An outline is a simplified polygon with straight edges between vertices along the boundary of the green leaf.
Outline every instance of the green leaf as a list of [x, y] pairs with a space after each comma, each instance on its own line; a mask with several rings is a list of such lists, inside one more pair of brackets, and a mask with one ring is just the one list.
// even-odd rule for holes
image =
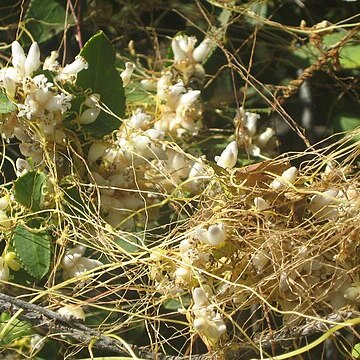
[[106, 105], [116, 117], [102, 110], [96, 121], [91, 124], [82, 127], [92, 135], [99, 138], [109, 134], [120, 126], [120, 121], [117, 117], [123, 116], [125, 112], [125, 96], [121, 78], [115, 67], [115, 52], [109, 40], [102, 31], [90, 38], [80, 53], [88, 62], [88, 68], [82, 71], [78, 74], [76, 84], [84, 90], [91, 89], [93, 93], [98, 93], [100, 96], [100, 101]]
[[[325, 35], [322, 40], [323, 42], [324, 48], [323, 52], [312, 43], [308, 43], [293, 51], [293, 54], [297, 59], [304, 66], [308, 66], [315, 62], [326, 50], [333, 46], [343, 39], [348, 33], [346, 30], [340, 30], [340, 31]], [[360, 68], [360, 43], [359, 38], [355, 37], [345, 43], [339, 50], [339, 59], [340, 65], [342, 69], [353, 69]]]
[[[338, 115], [335, 119], [333, 123], [333, 127], [335, 132], [341, 132], [354, 130], [356, 128], [360, 126], [360, 118], [353, 115]], [[352, 141], [360, 141], [360, 136], [357, 136], [352, 139]]]
[[17, 109], [16, 105], [8, 99], [8, 98], [5, 93], [1, 92], [0, 93], [0, 114], [3, 114], [10, 113]]
[[180, 308], [184, 308], [182, 307], [188, 308], [190, 305], [191, 301], [189, 295], [185, 295], [181, 297], [181, 301], [180, 299], [169, 299], [164, 301], [163, 306], [165, 309], [173, 311], [177, 311]]
[[360, 359], [360, 343], [357, 343], [352, 350], [352, 357], [355, 359]]
[[[9, 344], [13, 341], [29, 335], [33, 334], [33, 331], [31, 326], [25, 322], [21, 321], [17, 319], [13, 319], [11, 323], [11, 326], [9, 327], [7, 332], [5, 333], [3, 338], [1, 338], [0, 343], [1, 345]], [[4, 312], [0, 314], [0, 331], [5, 328], [12, 317], [8, 314]]]
[[130, 253], [134, 253], [139, 250], [140, 241], [136, 236], [132, 236], [130, 233], [125, 237], [121, 237], [123, 238], [117, 237], [114, 242], [127, 252]]
[[16, 201], [34, 211], [38, 211], [42, 209], [43, 205], [44, 197], [44, 188], [46, 180], [46, 176], [43, 172], [30, 171], [22, 176], [16, 180], [14, 185], [15, 191], [15, 199]]
[[30, 3], [24, 19], [26, 23], [26, 28], [31, 34], [34, 39], [39, 43], [44, 42], [59, 33], [62, 32], [67, 25], [74, 25], [74, 20], [70, 13], [66, 14], [67, 2], [63, 0], [32, 0]]
[[39, 232], [33, 229], [28, 228], [22, 225], [16, 226], [13, 236], [13, 245], [18, 256], [25, 270], [32, 276], [37, 279], [40, 279], [48, 273], [50, 266], [50, 258], [51, 252], [49, 235], [45, 232]]

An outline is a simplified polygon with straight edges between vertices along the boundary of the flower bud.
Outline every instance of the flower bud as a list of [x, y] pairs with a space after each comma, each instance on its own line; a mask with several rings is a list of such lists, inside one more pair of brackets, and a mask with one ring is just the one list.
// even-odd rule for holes
[[260, 134], [256, 137], [255, 143], [261, 148], [265, 148], [267, 145], [270, 139], [275, 135], [275, 131], [271, 128], [267, 127], [269, 128], [264, 129], [266, 130]]
[[9, 198], [8, 196], [4, 196], [0, 198], [0, 211], [2, 211], [6, 210], [9, 205]]
[[212, 225], [208, 228], [207, 234], [207, 238], [209, 245], [219, 247], [225, 244], [225, 228], [223, 223], [220, 224], [216, 224]]
[[7, 76], [4, 76], [3, 81], [3, 87], [5, 88], [6, 94], [7, 95], [9, 99], [13, 99], [15, 95], [16, 89], [16, 85], [15, 81], [11, 78]]
[[12, 44], [12, 63], [15, 68], [17, 68], [20, 73], [21, 77], [22, 76], [24, 75], [25, 67], [25, 63], [26, 57], [24, 51], [22, 47], [18, 41], [14, 41]]
[[27, 57], [25, 61], [25, 75], [28, 76], [35, 71], [40, 67], [40, 50], [38, 45], [35, 41], [31, 46], [28, 53]]
[[194, 306], [196, 307], [200, 307], [207, 306], [208, 302], [209, 304], [208, 296], [204, 290], [202, 288], [198, 287], [193, 290], [193, 294]]
[[335, 219], [339, 216], [338, 205], [339, 200], [337, 198], [339, 191], [335, 189], [331, 189], [323, 192], [324, 193], [314, 195], [311, 200], [309, 205], [309, 209], [316, 219], [325, 219], [329, 220], [331, 219]]
[[249, 136], [252, 137], [256, 134], [257, 130], [257, 121], [260, 117], [261, 116], [255, 113], [247, 112], [243, 115], [243, 124], [247, 131]]
[[255, 199], [254, 197], [254, 202], [255, 208], [259, 211], [263, 211], [269, 209], [271, 207], [269, 203], [261, 197], [256, 197]]
[[215, 159], [217, 165], [225, 169], [226, 168], [232, 168], [236, 165], [238, 153], [238, 149], [236, 141], [234, 141], [229, 144], [228, 145], [221, 154], [220, 156], [216, 156]]
[[97, 108], [89, 108], [84, 111], [79, 118], [79, 123], [83, 125], [87, 125], [92, 123], [95, 122], [98, 117], [100, 113], [101, 109]]
[[7, 214], [2, 210], [0, 210], [0, 230], [6, 230], [10, 228], [12, 224], [12, 220], [8, 218]]
[[214, 43], [210, 38], [206, 38], [194, 49], [193, 53], [193, 57], [196, 62], [202, 62], [206, 59], [213, 48], [214, 47]]
[[88, 64], [86, 60], [81, 56], [78, 55], [72, 63], [65, 66], [60, 72], [60, 77], [63, 75], [76, 75], [81, 71], [88, 68]]
[[351, 286], [347, 288], [344, 293], [344, 298], [350, 301], [354, 301], [358, 299], [360, 295], [359, 287]]
[[94, 142], [90, 147], [88, 154], [88, 160], [90, 163], [94, 162], [103, 156], [103, 155], [105, 151], [109, 146], [108, 144], [101, 142]]
[[296, 167], [290, 167], [290, 168], [284, 171], [281, 176], [275, 179], [270, 185], [271, 188], [278, 191], [283, 190], [287, 188], [289, 184], [293, 184], [295, 181], [297, 176], [297, 172], [298, 172]]
[[126, 87], [130, 82], [132, 74], [135, 68], [135, 64], [130, 62], [126, 62], [125, 64], [126, 68], [125, 69], [120, 75], [123, 83], [123, 87]]

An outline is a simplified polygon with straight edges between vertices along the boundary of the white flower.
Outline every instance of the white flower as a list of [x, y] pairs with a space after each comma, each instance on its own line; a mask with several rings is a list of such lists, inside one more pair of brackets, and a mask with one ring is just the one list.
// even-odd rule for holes
[[30, 165], [25, 159], [19, 158], [16, 161], [15, 165], [16, 169], [16, 175], [19, 177], [32, 170]]
[[73, 62], [67, 65], [59, 71], [58, 78], [65, 81], [67, 80], [71, 80], [81, 71], [88, 68], [88, 64], [86, 60], [82, 56], [78, 55]]
[[254, 197], [254, 202], [255, 208], [259, 211], [263, 211], [269, 209], [271, 207], [269, 203], [261, 197], [256, 197], [255, 199]]
[[190, 108], [199, 97], [201, 92], [198, 90], [190, 90], [190, 91], [182, 95], [181, 96], [178, 103], [176, 107], [176, 115], [181, 117], [184, 116], [185, 112]]
[[193, 290], [193, 295], [194, 305], [192, 310], [194, 314], [195, 318], [193, 323], [195, 330], [199, 332], [205, 336], [205, 337], [214, 342], [217, 342], [222, 335], [226, 332], [226, 326], [220, 314], [214, 311], [213, 307], [210, 303], [209, 298], [212, 294], [212, 291], [210, 287], [204, 284], [203, 288], [198, 287]]
[[64, 280], [80, 276], [84, 273], [97, 267], [104, 265], [100, 261], [83, 257], [86, 249], [83, 245], [78, 245], [70, 250], [66, 252], [62, 260], [63, 272], [63, 276]]
[[243, 124], [247, 131], [249, 136], [252, 137], [256, 134], [257, 130], [257, 120], [261, 117], [258, 114], [249, 112], [245, 112], [243, 115]]
[[209, 38], [206, 38], [194, 49], [193, 54], [193, 59], [197, 62], [203, 62], [208, 56], [211, 51], [214, 47], [215, 45], [214, 41]]
[[259, 147], [263, 149], [266, 148], [266, 147], [270, 140], [275, 134], [275, 132], [271, 127], [270, 129], [269, 127], [265, 129], [265, 131], [258, 135], [255, 140], [255, 144]]
[[227, 145], [227, 146], [221, 154], [220, 156], [215, 156], [215, 160], [218, 166], [219, 166], [225, 169], [228, 168], [232, 168], [236, 165], [238, 153], [238, 149], [236, 141], [232, 141], [231, 143]]
[[225, 241], [225, 227], [223, 223], [219, 223], [221, 224], [214, 224], [210, 226], [209, 227], [207, 233], [207, 238], [209, 245], [217, 247], [224, 245]]
[[85, 314], [81, 306], [77, 305], [65, 305], [57, 310], [58, 313], [67, 320], [69, 321], [78, 320], [85, 321]]
[[338, 218], [340, 214], [339, 210], [339, 206], [340, 200], [338, 199], [339, 191], [335, 189], [329, 189], [320, 194], [314, 195], [311, 200], [309, 206], [310, 211], [316, 219], [324, 219], [329, 220]]
[[125, 65], [125, 69], [120, 75], [123, 83], [123, 87], [126, 87], [130, 82], [132, 74], [135, 68], [135, 64], [130, 62], [126, 62]]
[[174, 37], [171, 44], [173, 53], [174, 53], [174, 60], [176, 61], [187, 60], [192, 60], [192, 57], [197, 39], [193, 36], [179, 35], [175, 37]]
[[40, 67], [40, 50], [38, 44], [35, 42], [31, 45], [27, 56], [25, 56], [24, 50], [18, 42], [14, 41], [12, 44], [12, 63], [15, 69], [17, 70], [18, 78], [19, 79], [29, 76]]
[[127, 124], [131, 127], [135, 129], [139, 129], [143, 127], [144, 125], [148, 125], [151, 119], [151, 115], [147, 114], [143, 109], [139, 108], [137, 108], [135, 112], [128, 121]]
[[45, 60], [43, 64], [43, 70], [57, 71], [59, 67], [59, 62], [58, 64], [57, 58], [59, 57], [59, 53], [56, 51], [52, 51], [50, 55]]

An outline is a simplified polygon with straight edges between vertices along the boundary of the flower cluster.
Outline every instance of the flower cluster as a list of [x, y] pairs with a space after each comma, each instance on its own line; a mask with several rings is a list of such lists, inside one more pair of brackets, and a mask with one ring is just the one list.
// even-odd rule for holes
[[[62, 124], [64, 115], [71, 105], [72, 96], [64, 91], [60, 83], [74, 80], [77, 73], [86, 67], [87, 63], [83, 58], [79, 57], [71, 64], [62, 68], [57, 64], [55, 52], [45, 60], [42, 70], [40, 68], [40, 50], [37, 43], [32, 43], [27, 56], [19, 43], [15, 40], [12, 44], [12, 67], [5, 67], [0, 70], [0, 85], [5, 91], [9, 99], [17, 103], [18, 112], [11, 114], [1, 126], [2, 135], [7, 142], [14, 137], [21, 142], [19, 148], [22, 155], [33, 160], [33, 164], [40, 164], [43, 159], [43, 151], [45, 147], [56, 157], [56, 147], [64, 145], [66, 137]], [[40, 71], [52, 69], [55, 83], [50, 80]]]
[[202, 288], [198, 287], [193, 290], [193, 298], [194, 304], [192, 308], [192, 311], [194, 315], [194, 320], [193, 324], [196, 331], [197, 331], [204, 336], [212, 343], [216, 343], [226, 332], [226, 326], [222, 318], [220, 313], [214, 310], [214, 306], [210, 302], [209, 298], [210, 298], [212, 294], [212, 289], [208, 286], [204, 285]]

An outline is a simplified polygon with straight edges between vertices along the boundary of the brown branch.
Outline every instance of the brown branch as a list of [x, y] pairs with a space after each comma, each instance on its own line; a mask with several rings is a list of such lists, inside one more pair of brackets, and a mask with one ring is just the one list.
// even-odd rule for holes
[[[74, 341], [81, 346], [86, 346], [96, 340], [92, 346], [97, 349], [115, 353], [125, 357], [129, 355], [116, 340], [104, 335], [100, 332], [90, 328], [76, 321], [69, 321], [56, 312], [5, 294], [0, 293], [0, 312], [4, 312], [13, 315], [20, 311], [17, 318], [31, 324], [37, 332], [44, 334], [61, 334]], [[320, 320], [310, 322], [304, 325], [294, 327], [277, 333], [275, 337], [267, 336], [259, 336], [253, 340], [259, 344], [259, 348], [269, 349], [274, 345], [280, 345], [285, 342], [325, 332], [329, 329], [329, 324]], [[249, 359], [256, 354], [256, 350], [251, 348], [246, 344], [232, 342], [230, 347], [224, 346], [220, 351], [203, 354], [190, 355], [192, 360], [214, 360], [218, 359], [239, 360]], [[135, 354], [142, 359], [173, 360], [189, 359], [189, 356], [184, 357], [161, 354], [155, 354], [142, 348], [130, 345]], [[329, 315], [323, 320], [335, 322], [340, 322], [358, 315], [352, 312], [348, 311]], [[65, 341], [58, 337], [57, 341]]]
[[[69, 339], [76, 341], [80, 346], [85, 346], [96, 340], [92, 346], [97, 349], [115, 353], [124, 356], [130, 355], [122, 348], [118, 342], [111, 338], [76, 321], [69, 322], [58, 313], [13, 297], [0, 293], [0, 312], [5, 312], [11, 315], [15, 314], [19, 311], [18, 319], [30, 323], [34, 328], [34, 330], [43, 334], [62, 334]], [[149, 357], [150, 353], [146, 353], [132, 345], [132, 349], [139, 357], [146, 358], [153, 358], [153, 356]]]

